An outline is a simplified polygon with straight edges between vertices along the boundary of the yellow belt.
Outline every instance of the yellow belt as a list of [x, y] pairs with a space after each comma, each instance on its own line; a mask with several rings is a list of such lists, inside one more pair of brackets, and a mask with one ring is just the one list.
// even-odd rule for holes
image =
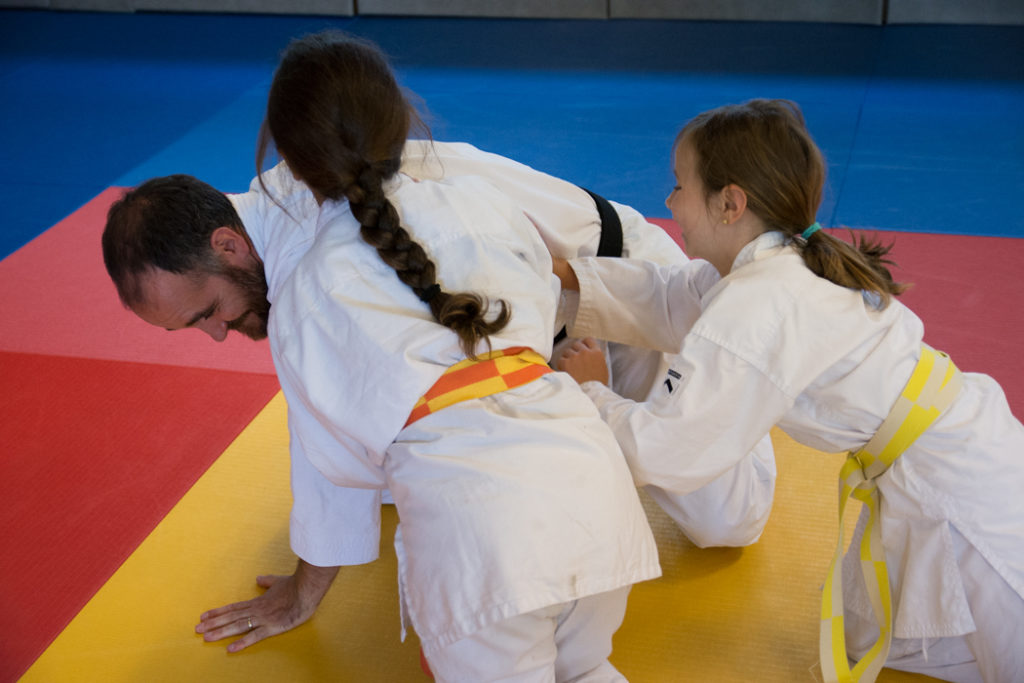
[[552, 371], [542, 356], [534, 351], [524, 347], [515, 347], [487, 353], [462, 361], [448, 368], [438, 380], [418, 401], [411, 412], [405, 427], [426, 415], [458, 402], [490, 395], [530, 382]]
[[[824, 681], [828, 683], [873, 682], [887, 659], [891, 641], [892, 613], [890, 587], [878, 520], [879, 496], [875, 481], [934, 421], [953, 401], [962, 384], [962, 376], [947, 355], [922, 345], [922, 354], [906, 386], [873, 438], [859, 451], [850, 453], [840, 472], [839, 511], [839, 539], [823, 590], [820, 641], [820, 656]], [[847, 655], [844, 631], [841, 563], [844, 544], [844, 517], [847, 502], [851, 496], [863, 502], [868, 507], [869, 515], [859, 551], [862, 571], [880, 632], [878, 639], [861, 660], [851, 669]]]

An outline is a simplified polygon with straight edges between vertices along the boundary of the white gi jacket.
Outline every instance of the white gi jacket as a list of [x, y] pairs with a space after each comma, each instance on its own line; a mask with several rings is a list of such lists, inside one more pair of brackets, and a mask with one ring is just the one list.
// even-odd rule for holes
[[[288, 277], [269, 264], [271, 349], [289, 409], [293, 495], [291, 543], [298, 556], [315, 565], [333, 566], [374, 560], [379, 542], [380, 489], [390, 489], [402, 523], [396, 539], [403, 603], [427, 653], [502, 619], [660, 576], [655, 544], [620, 450], [593, 405], [568, 376], [554, 372], [519, 388], [453, 405], [403, 427], [415, 402], [449, 366], [463, 358], [454, 333], [434, 321], [428, 309], [362, 239], [346, 202], [326, 202], [322, 209], [312, 242]], [[520, 210], [483, 179], [463, 177], [456, 183], [417, 182], [401, 175], [385, 188], [406, 227], [434, 260], [445, 291], [470, 291], [511, 304], [512, 321], [490, 340], [494, 349], [525, 346], [549, 355], [557, 289], [546, 248]], [[303, 233], [288, 242], [286, 252], [309, 238]]]
[[[593, 199], [578, 186], [510, 159], [481, 150], [469, 144], [410, 139], [403, 155], [402, 173], [418, 179], [444, 180], [464, 175], [480, 175], [510, 197], [528, 217], [552, 254], [565, 258], [596, 255], [602, 227]], [[697, 491], [683, 496], [651, 486], [645, 488], [698, 546], [745, 545], [754, 542], [761, 534], [772, 505], [776, 470], [771, 442], [766, 433], [738, 465]], [[319, 207], [306, 185], [296, 181], [283, 162], [263, 174], [263, 186], [254, 178], [249, 193], [231, 196], [260, 254], [272, 254], [266, 270], [271, 291], [312, 243]], [[642, 350], [613, 344], [609, 350], [614, 390], [640, 401], [663, 389], [660, 377], [673, 359]], [[661, 227], [652, 224], [631, 207], [611, 202], [622, 224], [623, 256], [663, 263], [684, 263], [689, 259]], [[561, 305], [552, 331], [563, 327]], [[295, 222], [280, 216], [282, 206]]]
[[[467, 143], [438, 142], [427, 140], [409, 140], [403, 155], [402, 172], [416, 178], [437, 180], [465, 175], [479, 175], [486, 178], [514, 201], [533, 222], [552, 255], [562, 258], [596, 255], [602, 227], [593, 199], [582, 189], [570, 182], [542, 172], [508, 158], [481, 150]], [[634, 208], [610, 201], [621, 220], [623, 236], [623, 256], [646, 259], [661, 263], [685, 261], [686, 257], [676, 243], [659, 227], [650, 223]]]
[[[593, 199], [578, 186], [510, 159], [480, 150], [468, 144], [412, 140], [406, 144], [402, 171], [415, 177], [437, 179], [465, 174], [482, 175], [514, 200], [533, 222], [552, 255], [567, 258], [596, 255], [602, 227]], [[646, 490], [697, 546], [746, 545], [758, 539], [769, 516], [773, 499], [776, 470], [771, 440], [766, 432], [739, 463], [697, 491], [682, 495], [649, 485]], [[634, 347], [611, 344], [608, 350], [612, 387], [617, 393], [640, 401], [662, 392], [661, 377], [673, 359]], [[640, 213], [626, 205], [611, 202], [622, 224], [622, 256], [667, 264], [688, 262], [688, 258], [663, 229], [648, 222]], [[564, 327], [564, 308], [573, 309], [576, 295], [565, 291], [554, 330]]]
[[[714, 286], [700, 260], [677, 268], [617, 259], [582, 259], [572, 263], [581, 285], [580, 308], [570, 334], [605, 335], [624, 343], [683, 350], [671, 367], [675, 390], [643, 405], [620, 399], [598, 382], [584, 386], [614, 430], [637, 480], [680, 492], [696, 489], [737, 462], [766, 430], [776, 424], [798, 442], [826, 452], [851, 451], [863, 446], [876, 431], [907, 382], [919, 356], [924, 327], [917, 316], [896, 300], [878, 311], [868, 297], [815, 276], [779, 231], [760, 235], [740, 252], [731, 272]], [[1024, 596], [1024, 427], [1012, 416], [1000, 387], [986, 375], [965, 373], [963, 390], [953, 404], [880, 478], [881, 528], [893, 590], [895, 638], [954, 636], [974, 631], [974, 622], [950, 540], [950, 524], [978, 551], [1019, 596]], [[857, 581], [847, 581], [847, 608], [872, 614]], [[691, 330], [687, 319], [703, 308]], [[860, 576], [848, 568], [845, 577]]]

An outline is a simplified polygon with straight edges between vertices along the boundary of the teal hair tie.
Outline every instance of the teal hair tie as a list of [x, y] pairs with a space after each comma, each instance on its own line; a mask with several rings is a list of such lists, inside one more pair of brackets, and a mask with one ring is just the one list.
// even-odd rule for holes
[[815, 222], [807, 228], [801, 233], [801, 237], [806, 240], [812, 235], [816, 232], [822, 229], [822, 227], [819, 222]]

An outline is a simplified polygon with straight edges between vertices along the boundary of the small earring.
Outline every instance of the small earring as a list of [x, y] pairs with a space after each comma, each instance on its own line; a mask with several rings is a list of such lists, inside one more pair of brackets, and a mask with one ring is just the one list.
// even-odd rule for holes
[[723, 219], [722, 222], [724, 224], [729, 224], [729, 220], [726, 218], [727, 219]]

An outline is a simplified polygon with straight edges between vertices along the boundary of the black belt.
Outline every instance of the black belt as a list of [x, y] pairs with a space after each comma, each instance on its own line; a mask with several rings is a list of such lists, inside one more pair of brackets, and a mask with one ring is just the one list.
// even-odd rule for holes
[[581, 188], [591, 196], [597, 207], [601, 225], [601, 233], [596, 256], [605, 257], [618, 257], [622, 256], [623, 242], [622, 226], [618, 214], [607, 200], [585, 188]]
[[[585, 188], [581, 188], [592, 198], [596, 205], [598, 211], [601, 227], [597, 256], [602, 257], [618, 257], [622, 256], [623, 242], [622, 226], [618, 215], [608, 200]], [[564, 327], [554, 336], [554, 343], [558, 343], [568, 335]]]

